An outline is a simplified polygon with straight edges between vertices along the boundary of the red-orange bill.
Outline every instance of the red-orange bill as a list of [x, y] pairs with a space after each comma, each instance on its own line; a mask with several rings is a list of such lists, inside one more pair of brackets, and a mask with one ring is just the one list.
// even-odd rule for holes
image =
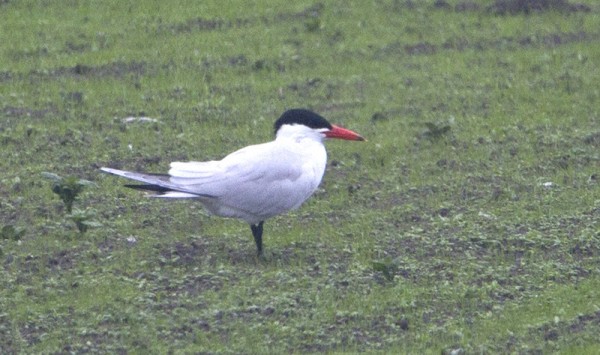
[[333, 125], [332, 124], [332, 129], [324, 133], [327, 138], [334, 138], [348, 140], [361, 141], [365, 141], [365, 139], [357, 133], [348, 129], [339, 126]]

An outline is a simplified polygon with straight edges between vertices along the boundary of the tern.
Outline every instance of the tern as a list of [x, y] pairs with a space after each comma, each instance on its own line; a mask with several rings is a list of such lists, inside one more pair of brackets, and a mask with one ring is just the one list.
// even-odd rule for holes
[[217, 216], [242, 219], [249, 224], [256, 244], [258, 255], [262, 257], [263, 249], [262, 237], [264, 220], [297, 208], [315, 192], [319, 185], [325, 172], [327, 157], [324, 142], [325, 138], [332, 138], [355, 141], [364, 141], [364, 138], [355, 132], [330, 123], [320, 115], [307, 109], [292, 109], [283, 113], [274, 125], [276, 139], [266, 143], [248, 146], [232, 153], [220, 160], [200, 162], [196, 161], [182, 162], [171, 162], [168, 174], [153, 174], [133, 172], [103, 167], [102, 171], [144, 183], [124, 186], [152, 192], [154, 197], [182, 199], [194, 199], [202, 203], [209, 213]]

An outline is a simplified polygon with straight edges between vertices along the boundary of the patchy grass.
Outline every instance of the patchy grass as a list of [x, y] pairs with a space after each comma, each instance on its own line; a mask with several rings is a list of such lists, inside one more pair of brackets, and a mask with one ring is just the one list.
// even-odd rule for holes
[[[369, 2], [262, 1], [225, 5], [216, 1], [166, 3], [161, 1], [46, 4], [25, 1], [1, 3], [0, 19], [6, 39], [0, 46], [0, 169], [0, 262], [0, 353], [36, 353], [91, 352], [214, 353], [348, 352], [417, 353], [532, 352], [597, 353], [600, 328], [600, 189], [599, 73], [594, 59], [600, 55], [599, 8], [593, 1], [536, 1], [542, 8], [518, 8], [535, 2], [381, 1]], [[250, 232], [244, 223], [208, 217], [196, 203], [154, 201], [121, 187], [118, 179], [97, 173], [99, 165], [157, 172], [166, 170], [170, 161], [215, 159], [242, 146], [272, 139], [272, 122], [288, 107], [309, 107], [367, 137], [365, 144], [328, 143], [330, 160], [322, 188], [299, 210], [267, 222], [265, 229], [266, 259], [257, 260]], [[42, 172], [94, 182], [72, 199], [75, 214], [70, 215]], [[95, 228], [78, 231], [76, 216], [93, 220]]]

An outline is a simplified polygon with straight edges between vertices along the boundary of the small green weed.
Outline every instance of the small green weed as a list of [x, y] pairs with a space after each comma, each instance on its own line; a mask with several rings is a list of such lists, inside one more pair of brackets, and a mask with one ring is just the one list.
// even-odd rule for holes
[[93, 182], [72, 176], [64, 178], [56, 174], [47, 172], [43, 172], [41, 175], [53, 181], [52, 190], [63, 202], [68, 213], [71, 213], [73, 205], [78, 196], [86, 186], [95, 186]]
[[9, 225], [4, 225], [0, 231], [0, 239], [17, 241], [21, 239], [25, 233], [26, 229], [22, 227], [15, 226], [11, 224], [7, 224]]
[[68, 216], [76, 225], [80, 233], [84, 233], [90, 228], [97, 228], [102, 226], [102, 224], [95, 220], [96, 212], [92, 209], [88, 209], [82, 210], [75, 208], [73, 212], [68, 215]]
[[373, 271], [381, 272], [385, 278], [389, 281], [393, 281], [395, 275], [398, 270], [399, 264], [397, 259], [393, 259], [388, 257], [382, 260], [374, 261], [373, 260], [372, 265]]
[[102, 225], [95, 220], [95, 210], [89, 209], [81, 210], [77, 208], [73, 210], [73, 205], [77, 198], [86, 186], [95, 186], [95, 183], [90, 181], [72, 176], [64, 178], [56, 174], [47, 172], [43, 172], [42, 175], [47, 178], [53, 181], [52, 190], [54, 193], [58, 195], [63, 202], [68, 213], [66, 217], [74, 222], [79, 232], [83, 234], [91, 227], [99, 227]]
[[439, 139], [446, 135], [450, 132], [451, 128], [450, 124], [441, 123], [425, 122], [427, 129], [423, 134], [424, 137], [434, 141]]

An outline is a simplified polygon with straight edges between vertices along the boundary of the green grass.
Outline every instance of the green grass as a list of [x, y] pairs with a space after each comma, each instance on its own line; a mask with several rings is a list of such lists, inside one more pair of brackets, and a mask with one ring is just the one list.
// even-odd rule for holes
[[[493, 3], [448, 1], [449, 8], [427, 1], [317, 2], [257, 1], [224, 5], [220, 1], [81, 2], [8, 1], [0, 4], [0, 171], [0, 353], [302, 353], [306, 352], [435, 353], [596, 353], [600, 351], [600, 274], [599, 103], [600, 8], [592, 1], [582, 1], [591, 11], [554, 10], [527, 14], [495, 15], [486, 9]], [[210, 217], [191, 201], [167, 203], [146, 198], [121, 186], [124, 181], [98, 172], [99, 165], [162, 173], [171, 161], [217, 159], [238, 148], [272, 139], [272, 123], [286, 108], [307, 107], [367, 137], [368, 143], [328, 142], [329, 165], [320, 190], [298, 210], [265, 224], [265, 260], [257, 259], [249, 227], [243, 222]], [[74, 210], [97, 224], [81, 233], [43, 172], [92, 181], [75, 200]], [[155, 118], [155, 123], [124, 123], [128, 116]]]

